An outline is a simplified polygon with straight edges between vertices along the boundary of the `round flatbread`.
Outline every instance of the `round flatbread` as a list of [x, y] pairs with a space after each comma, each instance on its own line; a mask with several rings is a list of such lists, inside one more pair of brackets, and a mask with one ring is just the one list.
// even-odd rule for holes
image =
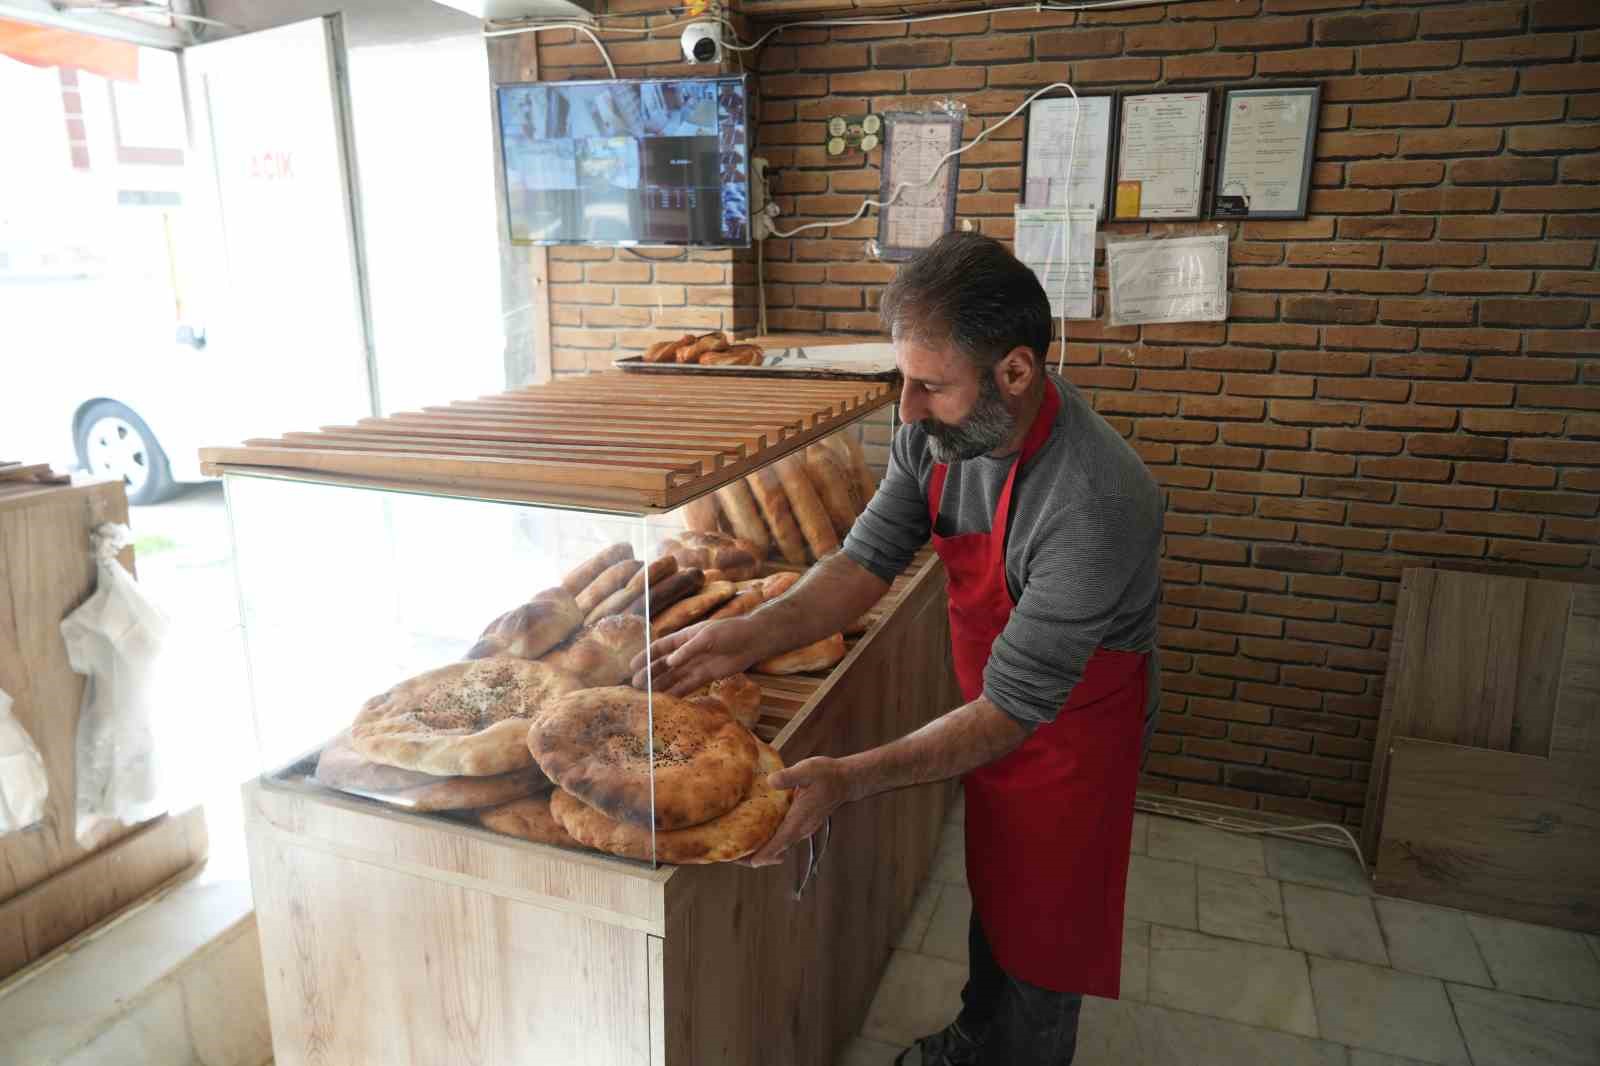
[[579, 631], [571, 640], [543, 656], [540, 661], [574, 675], [584, 682], [584, 687], [603, 687], [623, 684], [631, 675], [630, 664], [635, 656], [644, 650], [647, 628], [645, 620], [637, 615], [626, 614], [607, 617]]
[[583, 616], [574, 596], [560, 586], [537, 594], [532, 599], [494, 620], [464, 658], [479, 659], [502, 654], [527, 659], [535, 659], [564, 641], [582, 624]]
[[351, 728], [351, 745], [357, 753], [376, 762], [442, 776], [486, 776], [526, 768], [534, 763], [525, 740], [530, 722], [557, 699], [584, 688], [581, 679], [549, 665], [505, 655], [443, 666], [404, 681], [366, 702]]
[[759, 719], [762, 693], [758, 684], [746, 674], [735, 674], [730, 677], [712, 682], [690, 694], [687, 699], [698, 701], [708, 701], [724, 709], [736, 721], [748, 729], [753, 729]]
[[516, 800], [479, 811], [478, 816], [480, 824], [493, 831], [538, 843], [574, 848], [586, 847], [570, 835], [554, 817], [551, 808], [551, 794], [546, 794]]
[[569, 834], [582, 843], [611, 854], [643, 861], [655, 860], [673, 864], [703, 864], [733, 861], [752, 854], [772, 838], [789, 810], [793, 792], [770, 788], [768, 775], [784, 767], [780, 756], [768, 745], [759, 741], [756, 774], [746, 797], [728, 813], [709, 822], [676, 831], [657, 831], [652, 835], [651, 830], [612, 819], [566, 792], [553, 793], [549, 806], [554, 817]]
[[317, 782], [327, 787], [377, 799], [417, 811], [465, 810], [491, 806], [526, 797], [550, 787], [549, 780], [536, 765], [502, 774], [486, 776], [437, 776], [372, 762], [354, 751], [348, 729], [328, 744], [319, 757], [315, 775]]
[[580, 691], [556, 701], [527, 733], [527, 745], [541, 768], [560, 786], [616, 820], [648, 828], [675, 830], [699, 824], [728, 813], [745, 796], [755, 771], [757, 740], [725, 712], [661, 693], [651, 695], [625, 686]]

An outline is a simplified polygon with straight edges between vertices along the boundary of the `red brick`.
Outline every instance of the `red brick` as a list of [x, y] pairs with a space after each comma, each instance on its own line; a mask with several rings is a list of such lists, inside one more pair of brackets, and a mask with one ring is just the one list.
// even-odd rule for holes
[[1459, 434], [1414, 434], [1408, 439], [1407, 446], [1411, 454], [1425, 457], [1462, 458], [1504, 460], [1506, 454], [1506, 445], [1504, 441], [1480, 436], [1476, 437]]
[[1252, 558], [1255, 566], [1284, 570], [1329, 574], [1338, 572], [1342, 562], [1341, 552], [1319, 549], [1313, 549], [1267, 544], [1255, 544], [1252, 550]]
[[1453, 511], [1446, 515], [1445, 531], [1456, 533], [1535, 537], [1539, 535], [1541, 520], [1532, 516], [1489, 513], [1478, 513], [1467, 511]]
[[1273, 682], [1277, 680], [1278, 667], [1272, 664], [1255, 662], [1250, 660], [1231, 656], [1196, 655], [1196, 667], [1201, 673], [1249, 681]]
[[1600, 210], [1600, 187], [1566, 185], [1559, 186], [1516, 187], [1504, 189], [1499, 200], [1504, 211], [1591, 211]]
[[1249, 683], [1243, 683], [1238, 686], [1238, 695], [1241, 700], [1275, 706], [1312, 710], [1319, 708], [1321, 704], [1321, 698], [1319, 694], [1303, 690], [1284, 687]]
[[1334, 576], [1305, 574], [1296, 576], [1292, 582], [1292, 590], [1298, 594], [1364, 601], [1375, 601], [1379, 594], [1379, 587], [1376, 582]]
[[1300, 494], [1302, 482], [1300, 477], [1276, 473], [1252, 472], [1237, 470], [1224, 470], [1217, 473], [1215, 479], [1217, 488], [1226, 492], [1255, 493], [1295, 496]]
[[1485, 258], [1484, 244], [1436, 243], [1390, 243], [1384, 247], [1385, 266], [1396, 268], [1440, 266], [1466, 267], [1480, 264]]
[[1264, 75], [1294, 74], [1330, 74], [1347, 73], [1353, 70], [1355, 65], [1355, 53], [1353, 49], [1320, 47], [1291, 51], [1263, 52], [1258, 57], [1258, 70]]
[[1204, 24], [1168, 24], [1128, 29], [1125, 33], [1123, 49], [1127, 54], [1159, 54], [1203, 51], [1211, 49], [1217, 41], [1214, 27]]
[[1303, 220], [1267, 221], [1244, 222], [1242, 226], [1243, 237], [1248, 240], [1325, 240], [1334, 237], [1334, 220], [1311, 218]]
[[1263, 595], [1251, 595], [1249, 601], [1250, 611], [1296, 618], [1316, 620], [1332, 620], [1335, 616], [1335, 609], [1332, 605], [1295, 596]]
[[1165, 599], [1174, 603], [1218, 610], [1238, 611], [1244, 607], [1245, 599], [1243, 594], [1229, 590], [1194, 587], [1175, 587], [1165, 589], [1163, 593]]
[[1228, 727], [1225, 723], [1195, 717], [1185, 714], [1181, 715], [1163, 712], [1159, 716], [1156, 730], [1160, 733], [1217, 738], [1227, 735]]
[[1586, 0], [1535, 0], [1531, 12], [1531, 27], [1539, 30], [1557, 28], [1574, 28], [1600, 25], [1600, 13]]
[[[1318, 645], [1273, 639], [1263, 639], [1247, 636], [1240, 641], [1240, 651], [1253, 658], [1281, 662], [1307, 664], [1319, 664], [1326, 660], [1326, 649]], [[1275, 620], [1281, 629], [1283, 623]]]
[[1435, 188], [1403, 190], [1397, 195], [1397, 207], [1404, 213], [1436, 213], [1441, 214], [1480, 213], [1494, 208], [1495, 192], [1491, 189], [1476, 188], [1436, 187]]
[[1316, 19], [1316, 39], [1319, 44], [1364, 44], [1378, 42], [1410, 40], [1415, 35], [1418, 23], [1418, 15], [1408, 12], [1392, 12], [1388, 13], [1333, 16]]
[[1313, 435], [1313, 447], [1323, 450], [1348, 453], [1396, 454], [1402, 449], [1403, 439], [1400, 433], [1345, 429], [1317, 430]]
[[1316, 386], [1313, 381], [1303, 377], [1265, 374], [1257, 375], [1245, 375], [1229, 374], [1225, 382], [1225, 391], [1231, 395], [1259, 397], [1288, 397], [1307, 398], [1313, 395]]
[[911, 71], [907, 76], [907, 89], [912, 92], [930, 92], [973, 89], [982, 88], [986, 83], [987, 73], [984, 69], [976, 67], [951, 67], [947, 68]]
[[1118, 58], [1079, 61], [1073, 64], [1073, 75], [1078, 82], [1085, 84], [1147, 83], [1157, 81], [1161, 75], [1161, 60], [1153, 58]]
[[1534, 158], [1497, 157], [1489, 159], [1471, 159], [1456, 161], [1450, 167], [1451, 180], [1457, 184], [1474, 185], [1500, 185], [1521, 182], [1552, 182], [1555, 175], [1555, 163], [1554, 159]]
[[828, 91], [828, 78], [822, 75], [804, 74], [765, 76], [761, 81], [761, 90], [764, 98], [777, 99], [788, 97], [824, 97]]
[[1358, 326], [1329, 326], [1323, 329], [1323, 344], [1330, 348], [1375, 349], [1395, 351], [1408, 351], [1416, 347], [1417, 332], [1414, 328], [1406, 327], [1370, 325]]
[[1393, 498], [1394, 490], [1392, 485], [1363, 481], [1355, 479], [1325, 478], [1313, 478], [1307, 480], [1306, 489], [1308, 495], [1351, 500], [1365, 500], [1375, 502], [1388, 502]]
[[1523, 270], [1437, 270], [1430, 277], [1430, 287], [1439, 292], [1480, 293], [1525, 293], [1531, 291], [1533, 283], [1533, 273]]
[[1291, 347], [1298, 348], [1310, 347], [1316, 343], [1317, 335], [1316, 327], [1306, 325], [1229, 323], [1228, 340], [1236, 344], [1251, 344], [1277, 348]]
[[1433, 235], [1434, 223], [1432, 219], [1391, 216], [1372, 218], [1340, 218], [1339, 223], [1339, 236], [1341, 240], [1358, 240], [1370, 238], [1409, 240], [1424, 240]]
[[1312, 750], [1313, 735], [1305, 732], [1279, 727], [1250, 725], [1244, 722], [1227, 726], [1227, 736], [1242, 743], [1305, 752]]
[[[1273, 364], [1273, 353], [1251, 349], [1221, 347], [1188, 350], [1187, 357], [1190, 367], [1198, 369], [1232, 371], [1262, 371], [1271, 369]], [[1147, 331], [1153, 327], [1145, 327]]]
[[1506, 125], [1510, 124], [1559, 121], [1563, 116], [1565, 108], [1565, 99], [1557, 97], [1519, 97], [1506, 99], [1478, 100], [1455, 117], [1457, 123], [1464, 126], [1485, 125]]
[[1428, 481], [1440, 482], [1447, 481], [1451, 475], [1451, 463], [1445, 461], [1411, 457], [1364, 457], [1360, 464], [1360, 476], [1393, 480]]
[[[1416, 385], [1414, 401], [1420, 403], [1466, 406], [1510, 406], [1513, 401], [1513, 386], [1483, 382], [1423, 382]], [[1520, 386], [1525, 390], [1536, 386]]]
[[1310, 193], [1308, 211], [1319, 214], [1378, 214], [1392, 210], [1394, 203], [1394, 193], [1375, 188], [1355, 188], [1351, 189], [1315, 189]]
[[1363, 425], [1369, 428], [1398, 429], [1443, 430], [1454, 429], [1457, 420], [1455, 412], [1436, 408], [1407, 405], [1374, 404], [1367, 407]]
[[1516, 331], [1479, 328], [1458, 329], [1423, 329], [1420, 341], [1422, 347], [1435, 350], [1475, 352], [1515, 352], [1521, 344], [1522, 334]]
[[1562, 383], [1575, 381], [1578, 366], [1570, 360], [1488, 356], [1483, 356], [1474, 361], [1473, 372], [1475, 378], [1486, 380]]
[[1462, 97], [1495, 96], [1510, 93], [1517, 75], [1513, 69], [1495, 69], [1473, 70], [1463, 69], [1443, 73], [1419, 76], [1413, 80], [1414, 95], [1420, 99], [1440, 98], [1447, 99], [1458, 99]]
[[1588, 547], [1497, 540], [1492, 543], [1488, 554], [1490, 558], [1548, 566], [1580, 567], [1586, 565], [1590, 559]]
[[1472, 321], [1474, 310], [1473, 301], [1434, 298], [1420, 299], [1385, 298], [1379, 304], [1379, 319], [1386, 323], [1435, 324], [1464, 324]]
[[1449, 123], [1452, 106], [1449, 101], [1407, 101], [1356, 105], [1351, 111], [1351, 126], [1361, 128], [1408, 126], [1444, 126]]
[[[1256, 724], [1265, 724], [1271, 721], [1271, 713], [1262, 708], [1227, 701], [1217, 698], [1190, 698], [1188, 707], [1189, 713], [1208, 718]], [[1221, 684], [1214, 682], [1212, 683], [1223, 689], [1222, 696], [1232, 695], [1233, 687], [1231, 683]]]
[[1179, 457], [1181, 462], [1187, 465], [1221, 467], [1250, 470], [1258, 469], [1261, 461], [1259, 451], [1255, 449], [1234, 447], [1222, 445], [1196, 445], [1179, 448]]
[[1444, 163], [1435, 161], [1366, 161], [1351, 163], [1348, 168], [1348, 182], [1353, 187], [1391, 187], [1433, 185], [1441, 181], [1444, 175]]
[[1328, 272], [1323, 270], [1288, 268], [1264, 268], [1242, 267], [1235, 270], [1235, 286], [1244, 290], [1257, 289], [1271, 291], [1297, 290], [1306, 291], [1320, 290], [1326, 287]]
[[[829, 78], [829, 84], [833, 93], [837, 94], [864, 93], [892, 93], [904, 90], [905, 76], [900, 73], [881, 71], [866, 71], [844, 74], [832, 74]], [[763, 75], [762, 84], [764, 92], [769, 78]]]
[[1288, 350], [1279, 355], [1278, 368], [1281, 372], [1326, 375], [1363, 375], [1369, 372], [1371, 361], [1369, 356], [1346, 352], [1306, 351]]
[[1554, 488], [1556, 479], [1554, 470], [1546, 467], [1523, 464], [1462, 462], [1457, 466], [1457, 479], [1459, 483], [1529, 488]]
[[1032, 38], [1025, 36], [996, 36], [992, 35], [955, 41], [953, 49], [955, 61], [989, 63], [1004, 61], [1024, 60], [1032, 57]]
[[1259, 513], [1266, 517], [1323, 522], [1343, 522], [1346, 505], [1320, 500], [1267, 498], [1261, 500]]
[[[1371, 633], [1368, 628], [1334, 623], [1292, 620], [1286, 624], [1286, 633], [1295, 638], [1300, 639], [1347, 645], [1353, 647], [1368, 647], [1371, 643]], [[1394, 538], [1440, 536], [1436, 534], [1417, 534], [1397, 533]]]
[[1600, 443], [1579, 441], [1515, 440], [1510, 443], [1510, 452], [1513, 459], [1562, 465], [1600, 465]]
[[1377, 45], [1360, 48], [1359, 65], [1362, 72], [1405, 70], [1434, 69], [1453, 67], [1460, 61], [1461, 45], [1455, 41]]
[[1165, 79], [1170, 82], [1198, 81], [1249, 78], [1255, 69], [1255, 56], [1248, 54], [1228, 54], [1208, 53], [1201, 55], [1171, 56], [1164, 61]]
[[[1282, 682], [1304, 688], [1338, 692], [1355, 695], [1365, 691], [1366, 679], [1360, 675], [1333, 669], [1325, 669], [1309, 666], [1285, 666], [1282, 671]], [[1342, 773], [1328, 776], [1341, 776], [1348, 771], [1348, 767], [1342, 767]]]
[[1243, 19], [1255, 17], [1260, 11], [1260, 0], [1197, 0], [1165, 9], [1165, 15], [1159, 6], [1149, 10], [1147, 17], [1159, 18], [1166, 17], [1176, 20], [1193, 19]]
[[1508, 510], [1554, 514], [1578, 517], [1593, 517], [1600, 508], [1600, 496], [1592, 492], [1580, 494], [1507, 490], [1499, 494], [1499, 507]]
[[[1326, 243], [1306, 244], [1295, 243], [1286, 246], [1287, 260], [1291, 265], [1305, 266], [1376, 267], [1381, 259], [1383, 246], [1376, 242], [1359, 243], [1344, 241]], [[1367, 221], [1362, 219], [1353, 219], [1349, 221]]]
[[1467, 41], [1464, 48], [1463, 62], [1470, 64], [1495, 64], [1563, 60], [1573, 56], [1574, 38], [1570, 35], [1542, 34]]
[[1523, 91], [1529, 93], [1588, 91], [1600, 89], [1600, 65], [1589, 63], [1571, 63], [1527, 68], [1521, 73], [1521, 86]]
[[1399, 153], [1406, 156], [1452, 156], [1494, 152], [1500, 150], [1502, 135], [1500, 130], [1487, 128], [1435, 130], [1403, 133], [1400, 139]]
[[1311, 23], [1307, 17], [1296, 18], [1248, 19], [1219, 25], [1216, 30], [1218, 47], [1224, 49], [1252, 49], [1301, 46], [1309, 44]]
[[1348, 456], [1310, 451], [1272, 451], [1267, 453], [1265, 464], [1267, 470], [1330, 476], [1346, 476], [1356, 473], [1356, 461]]
[[[945, 41], [917, 40], [872, 45], [872, 66], [877, 68], [894, 67], [914, 67], [937, 66], [951, 62], [951, 44]], [[766, 79], [762, 81], [765, 89]]]
[[1407, 76], [1397, 74], [1380, 76], [1358, 76], [1335, 78], [1324, 81], [1322, 97], [1325, 102], [1348, 102], [1402, 100], [1409, 96], [1411, 79]]
[[[1567, 295], [1600, 296], [1600, 273], [1589, 271], [1578, 272], [1550, 271], [1539, 274], [1537, 292]], [[1558, 220], [1552, 219], [1552, 223]]]
[[1519, 3], [1507, 4], [1474, 3], [1467, 5], [1453, 5], [1446, 9], [1424, 12], [1421, 18], [1421, 32], [1424, 37], [1470, 36], [1487, 33], [1521, 30], [1524, 5]]
[[1509, 146], [1513, 151], [1534, 153], [1541, 152], [1590, 151], [1600, 148], [1600, 124], [1568, 124], [1561, 125], [1531, 126], [1512, 127], [1509, 136]]
[[1533, 435], [1544, 435], [1560, 433], [1565, 420], [1564, 416], [1547, 413], [1473, 410], [1463, 412], [1462, 419], [1464, 429], [1471, 432], [1492, 434]]
[[1588, 545], [1600, 543], [1600, 521], [1563, 518], [1549, 518], [1544, 524], [1550, 539], [1572, 541]]
[[1215, 764], [1202, 761], [1198, 759], [1152, 752], [1145, 760], [1144, 767], [1146, 772], [1200, 782], [1217, 782], [1221, 780], [1222, 768]]
[[1539, 238], [1540, 234], [1540, 221], [1536, 218], [1492, 216], [1462, 216], [1439, 219], [1439, 237], [1444, 240], [1482, 240]]
[[1373, 378], [1343, 380], [1337, 379], [1318, 381], [1317, 398], [1328, 400], [1357, 400], [1370, 402], [1399, 403], [1409, 398], [1410, 384], [1403, 380], [1389, 380]]
[[1399, 135], [1395, 133], [1363, 132], [1358, 133], [1335, 132], [1319, 134], [1315, 147], [1318, 159], [1368, 159], [1393, 155], [1398, 151]]

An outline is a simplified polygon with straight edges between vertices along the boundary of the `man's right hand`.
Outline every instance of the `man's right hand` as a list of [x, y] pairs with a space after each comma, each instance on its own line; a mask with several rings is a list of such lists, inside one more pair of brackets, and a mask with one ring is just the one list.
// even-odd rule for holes
[[699, 623], [655, 641], [646, 652], [641, 652], [631, 663], [634, 687], [644, 689], [648, 678], [652, 679], [654, 690], [677, 696], [684, 696], [709, 683], [742, 672], [755, 663], [769, 656], [767, 624], [753, 615]]

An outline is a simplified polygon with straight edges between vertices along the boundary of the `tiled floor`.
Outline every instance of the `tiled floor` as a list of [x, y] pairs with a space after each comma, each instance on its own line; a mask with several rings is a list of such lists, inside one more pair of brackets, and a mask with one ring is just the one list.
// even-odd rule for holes
[[[1088, 1000], [1082, 1015], [1077, 1066], [1417, 1066], [1427, 1063], [1473, 1066], [1595, 1066], [1600, 1063], [1600, 938], [1375, 896], [1354, 857], [1334, 849], [1290, 841], [1225, 833], [1189, 822], [1139, 815], [1129, 880], [1121, 1001]], [[964, 881], [960, 824], [953, 816], [937, 860], [885, 973], [862, 1033], [837, 1066], [886, 1066], [911, 1039], [941, 1027], [955, 1015], [966, 970], [966, 929], [971, 903]]]

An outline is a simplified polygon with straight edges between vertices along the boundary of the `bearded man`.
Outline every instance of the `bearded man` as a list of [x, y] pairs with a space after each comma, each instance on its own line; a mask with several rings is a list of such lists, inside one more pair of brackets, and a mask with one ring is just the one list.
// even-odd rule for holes
[[876, 602], [929, 538], [948, 569], [953, 663], [967, 703], [930, 709], [931, 722], [905, 738], [843, 758], [809, 758], [771, 777], [775, 787], [798, 790], [786, 821], [751, 863], [771, 864], [842, 806], [888, 791], [960, 776], [964, 785], [967, 876], [973, 899], [969, 977], [959, 1018], [902, 1053], [897, 1062], [922, 1066], [1065, 1066], [1073, 1057], [1082, 995], [1117, 996], [1136, 774], [1154, 720], [1162, 494], [1137, 455], [1074, 386], [1047, 371], [1053, 324], [1048, 300], [1035, 275], [995, 240], [976, 234], [952, 232], [900, 269], [880, 306], [904, 382], [887, 476], [840, 551], [819, 563], [785, 596], [744, 617], [701, 624], [658, 641], [652, 648], [656, 687], [679, 695], [771, 656], [838, 632]]

